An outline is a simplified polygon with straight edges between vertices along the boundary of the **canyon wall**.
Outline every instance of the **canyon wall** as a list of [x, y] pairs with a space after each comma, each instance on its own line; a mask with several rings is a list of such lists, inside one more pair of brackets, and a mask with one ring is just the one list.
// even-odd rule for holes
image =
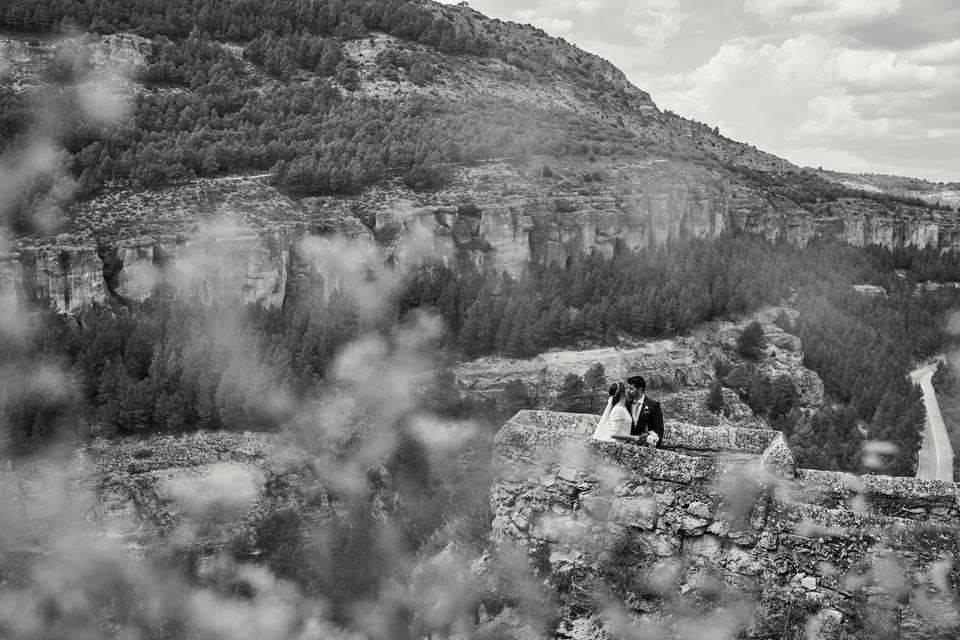
[[[630, 249], [642, 249], [689, 237], [710, 238], [728, 230], [804, 245], [818, 235], [838, 238], [859, 247], [872, 244], [960, 249], [960, 214], [857, 199], [841, 199], [804, 208], [740, 182], [719, 171], [661, 158], [588, 164], [555, 161], [550, 172], [533, 163], [499, 163], [463, 168], [453, 186], [433, 192], [413, 192], [390, 182], [353, 197], [292, 200], [261, 181], [237, 182], [232, 188], [253, 195], [236, 207], [249, 213], [241, 229], [226, 225], [198, 226], [196, 220], [204, 216], [197, 190], [224, 190], [223, 184], [168, 189], [159, 194], [131, 193], [137, 209], [118, 228], [91, 222], [98, 207], [123, 212], [123, 201], [111, 191], [100, 204], [82, 203], [74, 217], [96, 227], [49, 242], [39, 239], [24, 240], [0, 257], [0, 291], [21, 299], [52, 302], [60, 311], [73, 311], [91, 301], [143, 299], [158, 283], [172, 282], [207, 300], [232, 296], [269, 305], [283, 305], [289, 282], [303, 284], [308, 269], [297, 249], [305, 238], [344, 236], [367, 247], [376, 260], [402, 267], [425, 257], [462, 261], [518, 275], [530, 264], [566, 264], [594, 251], [610, 257], [618, 243]], [[134, 235], [144, 215], [162, 216], [165, 224], [146, 235]], [[230, 216], [230, 196], [216, 195], [227, 200], [220, 213]], [[281, 216], [293, 222], [268, 222]]]
[[317, 247], [334, 237], [363, 249], [374, 246], [370, 232], [355, 220], [322, 233], [304, 224], [275, 225], [255, 230], [230, 228], [189, 237], [184, 235], [151, 237], [147, 236], [98, 244], [58, 244], [21, 247], [0, 256], [0, 293], [4, 298], [52, 305], [62, 312], [73, 313], [85, 305], [113, 299], [123, 304], [145, 298], [160, 287], [167, 287], [208, 304], [233, 299], [280, 307], [289, 292], [324, 291], [325, 283], [336, 278], [324, 271]]
[[954, 483], [797, 469], [780, 432], [737, 428], [708, 428], [667, 421], [662, 450], [590, 440], [597, 417], [522, 410], [499, 431], [494, 444], [494, 479], [491, 496], [493, 541], [526, 548], [532, 563], [561, 603], [559, 630], [567, 638], [616, 638], [617, 620], [627, 619], [641, 628], [691, 632], [689, 625], [704, 624], [722, 637], [793, 637], [788, 617], [805, 637], [952, 637], [957, 631], [958, 574], [954, 559], [960, 550], [960, 492]]

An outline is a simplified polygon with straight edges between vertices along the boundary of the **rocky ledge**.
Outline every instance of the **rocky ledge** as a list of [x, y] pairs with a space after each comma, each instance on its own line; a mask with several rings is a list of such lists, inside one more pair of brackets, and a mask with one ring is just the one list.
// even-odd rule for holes
[[614, 638], [617, 615], [664, 630], [690, 622], [691, 611], [726, 628], [723, 636], [780, 637], [788, 630], [783, 615], [792, 610], [812, 638], [838, 632], [840, 637], [871, 637], [882, 630], [900, 637], [946, 637], [957, 630], [953, 559], [960, 550], [960, 490], [952, 483], [796, 469], [789, 449], [778, 432], [737, 428], [713, 429], [667, 421], [663, 450], [590, 440], [596, 416], [521, 410], [499, 431], [494, 444], [495, 474], [491, 497], [494, 542], [524, 546], [562, 603], [558, 632], [569, 638]]
[[0, 585], [27, 579], [16, 567], [28, 568], [37, 555], [47, 555], [70, 530], [76, 534], [86, 531], [114, 540], [136, 556], [148, 547], [158, 547], [161, 553], [207, 557], [256, 525], [261, 518], [284, 505], [311, 501], [319, 518], [327, 504], [323, 496], [306, 496], [303, 489], [316, 474], [310, 457], [289, 444], [288, 438], [275, 434], [219, 431], [121, 441], [97, 439], [60, 460], [48, 457], [32, 461], [7, 462], [0, 470], [0, 518], [3, 522], [5, 560], [0, 565]]

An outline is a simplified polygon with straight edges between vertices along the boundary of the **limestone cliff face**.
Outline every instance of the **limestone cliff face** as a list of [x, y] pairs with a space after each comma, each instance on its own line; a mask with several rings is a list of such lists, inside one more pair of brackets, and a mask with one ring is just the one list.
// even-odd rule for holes
[[617, 241], [634, 250], [664, 244], [671, 238], [714, 237], [730, 227], [746, 230], [754, 221], [737, 213], [768, 209], [761, 194], [748, 190], [733, 190], [717, 175], [661, 159], [599, 163], [587, 166], [551, 161], [551, 171], [544, 177], [541, 165], [524, 166], [502, 163], [464, 170], [455, 186], [431, 194], [391, 193], [386, 189], [372, 191], [360, 204], [377, 208], [375, 232], [386, 251], [409, 241], [414, 232], [435, 236], [438, 254], [468, 256], [473, 261], [518, 275], [530, 264], [564, 264], [584, 253], [598, 252], [611, 256]]
[[712, 619], [725, 630], [723, 636], [781, 637], [788, 631], [782, 615], [791, 610], [800, 616], [796, 626], [816, 636], [839, 631], [841, 637], [873, 637], [882, 630], [900, 637], [934, 637], [955, 632], [955, 588], [941, 574], [960, 550], [960, 493], [953, 483], [797, 469], [781, 434], [773, 431], [707, 428], [667, 421], [662, 450], [590, 440], [596, 417], [523, 410], [503, 427], [494, 441], [495, 475], [491, 496], [494, 541], [526, 547], [562, 606], [559, 628], [566, 638], [616, 638], [610, 601], [589, 594], [613, 593], [613, 607], [635, 623], [676, 631], [698, 619]]
[[11, 276], [19, 269], [18, 277], [14, 277], [12, 282], [4, 280], [3, 285], [5, 296], [11, 296], [16, 299], [23, 298], [39, 302], [50, 300], [60, 311], [71, 312], [90, 302], [104, 300], [106, 292], [100, 260], [95, 247], [89, 246], [52, 246], [29, 248], [6, 255], [4, 271]]
[[[858, 246], [878, 244], [892, 248], [910, 246], [960, 249], [960, 214], [851, 198], [802, 207], [740, 181], [722, 171], [660, 158], [651, 158], [576, 164], [550, 159], [524, 165], [502, 163], [464, 169], [454, 186], [431, 193], [397, 192], [388, 188], [374, 189], [352, 206], [376, 211], [374, 231], [384, 251], [400, 256], [404, 244], [417, 234], [433, 237], [437, 255], [457, 256], [516, 274], [531, 264], [565, 264], [582, 254], [596, 251], [609, 256], [618, 242], [633, 250], [662, 245], [675, 238], [711, 238], [729, 230], [804, 245], [819, 236], [833, 237]], [[547, 162], [551, 171], [543, 175]]]
[[960, 246], [960, 216], [956, 213], [899, 204], [892, 206], [882, 203], [860, 199], [844, 198], [834, 203], [819, 206], [816, 211], [818, 232], [832, 235], [858, 247], [874, 244], [889, 247], [903, 247], [909, 245], [947, 249], [955, 249]]
[[[210, 300], [231, 296], [282, 306], [290, 269], [298, 265], [290, 250], [303, 236], [343, 234], [352, 240], [375, 244], [382, 259], [402, 267], [426, 256], [454, 262], [465, 261], [518, 275], [532, 264], [564, 264], [595, 251], [610, 256], [618, 242], [631, 249], [641, 249], [688, 237], [709, 238], [728, 230], [804, 245], [819, 235], [838, 238], [858, 246], [877, 244], [892, 247], [911, 245], [960, 250], [960, 214], [849, 198], [803, 208], [743, 182], [721, 170], [655, 157], [589, 163], [544, 159], [522, 163], [500, 162], [462, 168], [452, 186], [433, 192], [414, 192], [396, 183], [386, 183], [351, 198], [312, 198], [296, 202], [260, 180], [202, 184], [203, 192], [224, 201], [210, 212], [203, 208], [193, 186], [171, 188], [157, 194], [110, 191], [100, 201], [80, 203], [71, 215], [82, 233], [48, 242], [33, 238], [0, 258], [0, 289], [33, 300], [51, 299], [60, 310], [73, 311], [83, 304], [111, 296], [121, 299], [142, 299], [156, 283], [174, 278], [189, 292]], [[244, 210], [243, 230], [213, 224], [198, 230], [197, 220]], [[148, 210], [146, 225], [149, 235], [133, 235]], [[99, 221], [110, 210], [111, 226]], [[281, 217], [291, 222], [270, 223]]]
[[322, 289], [326, 274], [317, 269], [315, 252], [306, 258], [300, 248], [305, 241], [322, 240], [336, 235], [360, 246], [373, 246], [371, 233], [356, 220], [322, 229], [302, 224], [276, 225], [256, 230], [229, 228], [207, 230], [195, 237], [179, 236], [141, 237], [96, 245], [72, 245], [26, 246], [0, 257], [0, 293], [13, 299], [43, 303], [47, 301], [63, 312], [72, 313], [87, 304], [112, 298], [122, 303], [144, 299], [160, 286], [171, 287], [185, 295], [210, 303], [234, 299], [278, 307], [283, 305], [287, 295]]

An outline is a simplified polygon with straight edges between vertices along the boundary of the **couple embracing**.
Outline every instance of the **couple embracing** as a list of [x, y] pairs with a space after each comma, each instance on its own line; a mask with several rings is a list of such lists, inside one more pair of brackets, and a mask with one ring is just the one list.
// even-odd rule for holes
[[645, 396], [646, 381], [639, 375], [630, 375], [625, 384], [620, 381], [613, 382], [608, 389], [609, 396], [608, 403], [593, 435], [594, 440], [611, 441], [616, 440], [660, 448], [663, 435], [663, 419], [660, 403]]

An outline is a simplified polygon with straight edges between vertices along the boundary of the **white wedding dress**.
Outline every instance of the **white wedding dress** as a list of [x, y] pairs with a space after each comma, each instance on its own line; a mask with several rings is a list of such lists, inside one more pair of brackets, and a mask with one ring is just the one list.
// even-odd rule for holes
[[621, 404], [613, 406], [610, 398], [608, 402], [603, 414], [594, 431], [592, 438], [596, 440], [614, 442], [613, 435], [630, 435], [632, 421], [629, 413], [625, 407]]

